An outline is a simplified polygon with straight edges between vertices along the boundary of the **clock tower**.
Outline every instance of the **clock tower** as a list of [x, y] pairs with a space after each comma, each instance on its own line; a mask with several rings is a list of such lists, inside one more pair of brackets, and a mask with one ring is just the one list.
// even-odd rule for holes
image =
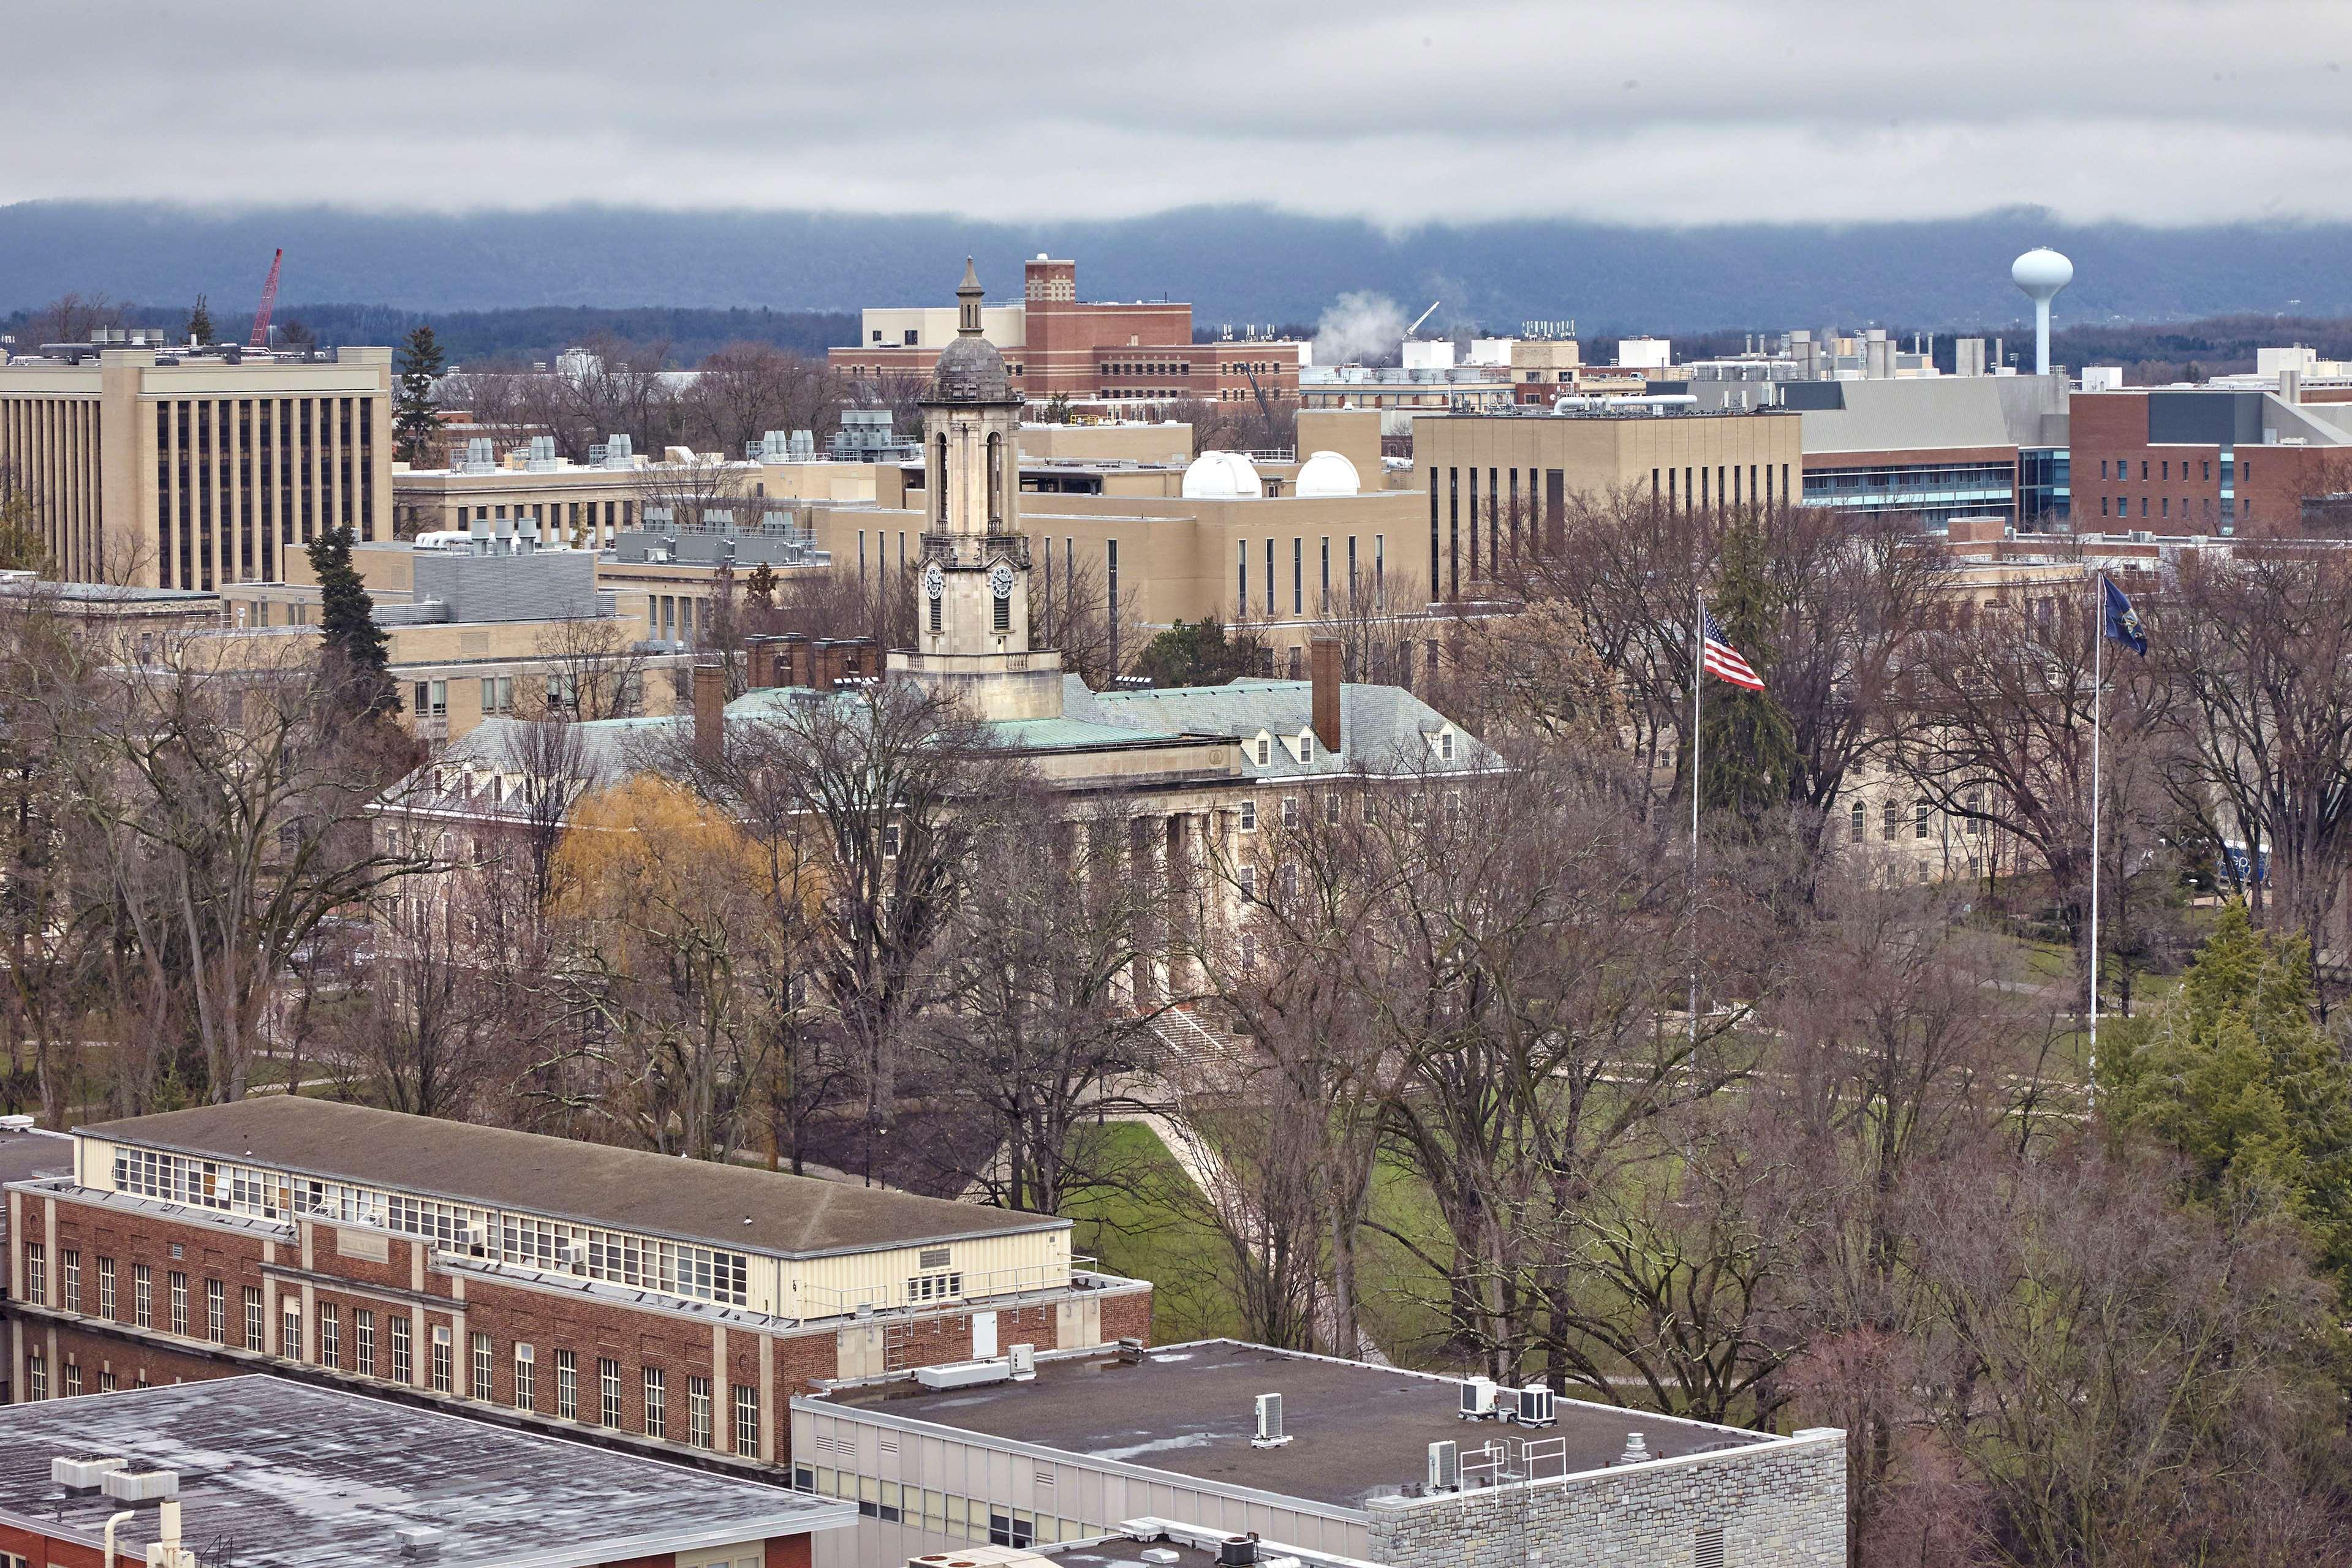
[[985, 719], [1055, 718], [1062, 713], [1062, 661], [1058, 653], [1031, 647], [1028, 592], [1031, 564], [1028, 540], [1018, 529], [1020, 414], [1025, 403], [996, 348], [982, 336], [982, 288], [969, 259], [959, 298], [959, 334], [940, 354], [929, 387], [919, 402], [924, 416], [924, 507], [927, 510], [917, 602], [918, 646], [890, 653], [889, 668], [960, 699], [974, 716]]

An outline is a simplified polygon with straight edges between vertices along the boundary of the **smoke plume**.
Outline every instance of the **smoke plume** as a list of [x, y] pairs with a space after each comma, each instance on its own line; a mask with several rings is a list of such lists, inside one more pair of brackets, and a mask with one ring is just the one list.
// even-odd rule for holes
[[1318, 365], [1350, 363], [1394, 362], [1408, 321], [1394, 299], [1368, 290], [1345, 293], [1321, 313], [1313, 342], [1314, 361]]

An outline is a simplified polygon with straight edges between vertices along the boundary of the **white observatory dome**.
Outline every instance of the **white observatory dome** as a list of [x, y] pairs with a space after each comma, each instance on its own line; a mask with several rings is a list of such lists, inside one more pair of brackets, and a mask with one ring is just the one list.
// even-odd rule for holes
[[2031, 298], [2040, 299], [2053, 296], [2071, 283], [2074, 274], [2072, 263], [2066, 256], [2048, 247], [2037, 247], [2021, 254], [2012, 264], [2011, 273], [2013, 284]]
[[1343, 455], [1329, 450], [1319, 450], [1312, 453], [1297, 472], [1294, 492], [1299, 497], [1354, 496], [1360, 492], [1360, 476], [1353, 463]]
[[1181, 495], [1184, 498], [1218, 499], [1261, 497], [1264, 493], [1262, 483], [1253, 463], [1244, 454], [1211, 450], [1201, 455], [1189, 465], [1182, 478]]

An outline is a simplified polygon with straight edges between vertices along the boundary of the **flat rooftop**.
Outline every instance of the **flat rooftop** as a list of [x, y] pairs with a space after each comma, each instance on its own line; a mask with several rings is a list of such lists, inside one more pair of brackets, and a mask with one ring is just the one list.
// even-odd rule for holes
[[[1629, 1433], [1639, 1432], [1655, 1459], [1765, 1442], [1767, 1435], [1565, 1399], [1557, 1402], [1557, 1425], [1541, 1429], [1459, 1419], [1456, 1379], [1213, 1340], [1149, 1350], [1140, 1364], [1123, 1364], [1116, 1354], [1040, 1360], [1034, 1381], [933, 1391], [910, 1379], [839, 1388], [810, 1407], [832, 1405], [1349, 1509], [1425, 1479], [1428, 1444], [1452, 1438], [1468, 1449], [1504, 1437], [1562, 1440], [1570, 1473], [1606, 1467], [1624, 1450]], [[1255, 1396], [1279, 1392], [1288, 1445], [1253, 1448]]]
[[900, 1248], [971, 1237], [1067, 1228], [1066, 1220], [812, 1177], [688, 1159], [299, 1096], [273, 1095], [110, 1122], [76, 1129], [88, 1135], [205, 1158], [240, 1161], [488, 1207], [502, 1207], [772, 1255], [803, 1256]]
[[[98, 1547], [107, 1516], [128, 1506], [99, 1490], [69, 1494], [50, 1480], [54, 1458], [125, 1458], [133, 1470], [167, 1469], [177, 1473], [184, 1542], [206, 1562], [233, 1559], [239, 1568], [299, 1568], [402, 1560], [394, 1531], [419, 1528], [443, 1531], [434, 1561], [445, 1568], [570, 1568], [855, 1525], [855, 1505], [586, 1446], [260, 1375], [0, 1407], [0, 1521]], [[142, 1562], [160, 1528], [156, 1507], [140, 1506], [119, 1539], [125, 1561]]]

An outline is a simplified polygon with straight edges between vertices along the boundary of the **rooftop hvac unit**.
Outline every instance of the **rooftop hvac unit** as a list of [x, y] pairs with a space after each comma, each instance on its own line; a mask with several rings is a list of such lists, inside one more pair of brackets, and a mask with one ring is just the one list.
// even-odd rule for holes
[[1451, 1439], [1429, 1443], [1427, 1452], [1427, 1486], [1433, 1492], [1459, 1490], [1460, 1474], [1458, 1445]]
[[1030, 1343], [1014, 1343], [1009, 1347], [1009, 1358], [1012, 1378], [1024, 1382], [1034, 1378], [1036, 1370], [1036, 1354], [1034, 1345]]
[[1144, 1360], [1144, 1343], [1139, 1337], [1123, 1336], [1118, 1342], [1118, 1358], [1122, 1364], [1138, 1364]]
[[104, 1494], [123, 1502], [135, 1504], [177, 1498], [179, 1479], [174, 1471], [162, 1469], [136, 1472], [125, 1469], [110, 1469], [102, 1476], [101, 1486]]
[[74, 1490], [93, 1490], [100, 1487], [106, 1475], [127, 1467], [128, 1460], [118, 1458], [99, 1458], [78, 1459], [58, 1458], [51, 1461], [51, 1479], [54, 1484]]
[[587, 1250], [585, 1243], [575, 1239], [560, 1242], [555, 1252], [561, 1265], [572, 1268], [583, 1267], [586, 1261]]
[[919, 1368], [916, 1373], [917, 1381], [925, 1387], [934, 1389], [950, 1389], [981, 1385], [1003, 1382], [1012, 1375], [1012, 1364], [1003, 1358]]
[[411, 1559], [437, 1557], [445, 1534], [440, 1529], [420, 1526], [396, 1527], [393, 1532], [404, 1557]]
[[1494, 1413], [1496, 1387], [1493, 1381], [1483, 1376], [1475, 1376], [1465, 1380], [1459, 1385], [1460, 1396], [1459, 1416], [1465, 1419], [1488, 1419]]
[[1282, 1397], [1279, 1393], [1265, 1393], [1255, 1397], [1255, 1433], [1252, 1440], [1253, 1448], [1265, 1448], [1283, 1446], [1292, 1439], [1284, 1432]]
[[1519, 1391], [1518, 1407], [1517, 1418], [1521, 1424], [1532, 1427], [1549, 1427], [1557, 1420], [1554, 1391], [1539, 1381], [1528, 1385]]

